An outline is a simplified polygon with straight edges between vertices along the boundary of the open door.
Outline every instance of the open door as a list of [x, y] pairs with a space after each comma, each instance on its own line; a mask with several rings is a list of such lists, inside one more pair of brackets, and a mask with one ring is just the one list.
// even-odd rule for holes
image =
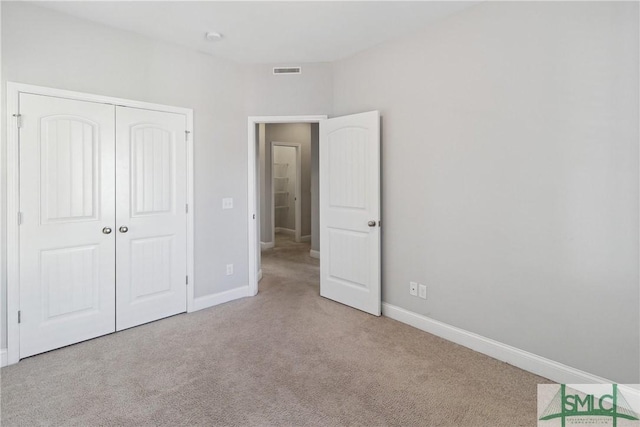
[[321, 269], [320, 295], [377, 316], [381, 315], [380, 196], [380, 119], [378, 111], [363, 113], [320, 121], [320, 214]]

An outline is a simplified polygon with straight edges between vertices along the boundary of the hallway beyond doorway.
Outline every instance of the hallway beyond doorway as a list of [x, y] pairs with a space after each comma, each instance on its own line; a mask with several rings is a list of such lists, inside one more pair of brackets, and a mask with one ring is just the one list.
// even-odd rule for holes
[[[289, 234], [279, 232], [275, 234], [275, 247], [262, 251], [262, 262], [263, 274], [266, 275], [275, 268], [287, 268], [289, 263], [300, 264], [304, 264], [313, 267], [317, 270], [319, 267], [319, 260], [310, 257], [309, 253], [311, 245], [309, 242], [295, 242], [294, 236]], [[274, 258], [283, 262], [283, 265], [275, 265], [271, 262]], [[319, 285], [319, 272], [315, 272], [318, 276], [316, 281]]]

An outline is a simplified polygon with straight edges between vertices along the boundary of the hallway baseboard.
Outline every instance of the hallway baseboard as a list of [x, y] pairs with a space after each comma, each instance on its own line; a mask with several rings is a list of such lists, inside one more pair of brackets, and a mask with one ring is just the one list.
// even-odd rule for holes
[[309, 253], [310, 257], [318, 259], [320, 259], [320, 252], [312, 249]]
[[295, 235], [295, 230], [290, 229], [281, 227], [276, 227], [274, 230], [275, 233], [280, 233], [290, 235]]

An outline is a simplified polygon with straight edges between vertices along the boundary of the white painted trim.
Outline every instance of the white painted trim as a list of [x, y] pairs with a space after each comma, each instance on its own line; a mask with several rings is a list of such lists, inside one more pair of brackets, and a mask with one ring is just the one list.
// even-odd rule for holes
[[258, 281], [262, 280], [263, 276], [263, 270], [260, 268], [258, 272]]
[[[25, 93], [106, 104], [164, 112], [181, 114], [186, 116], [186, 128], [190, 132], [187, 141], [187, 201], [189, 208], [187, 215], [187, 272], [190, 281], [186, 287], [187, 299], [187, 312], [194, 311], [194, 289], [195, 285], [194, 252], [194, 199], [193, 142], [195, 137], [193, 125], [193, 109], [178, 107], [72, 91], [12, 82], [7, 82], [7, 185], [7, 248], [19, 248], [18, 212], [19, 208], [19, 163], [18, 152], [19, 136], [16, 119], [13, 115], [19, 113], [19, 94]], [[19, 362], [19, 326], [17, 322], [17, 313], [20, 307], [19, 294], [19, 250], [7, 250], [7, 364], [13, 364]]]
[[300, 238], [300, 242], [310, 242], [312, 237], [311, 235], [304, 235], [306, 236], [301, 236]]
[[187, 274], [189, 278], [187, 286], [187, 313], [194, 311], [194, 294], [196, 280], [195, 275], [195, 237], [194, 216], [195, 210], [194, 175], [195, 164], [194, 157], [194, 144], [195, 138], [193, 116], [193, 110], [189, 109], [187, 115], [187, 131], [189, 132], [187, 140], [187, 202], [189, 206], [186, 219], [187, 223]]
[[245, 286], [233, 289], [206, 296], [195, 298], [192, 311], [196, 311], [208, 308], [244, 297], [250, 296], [249, 286]]
[[320, 252], [312, 249], [309, 254], [310, 254], [310, 257], [318, 259], [320, 259]]
[[137, 108], [162, 112], [169, 112], [187, 115], [194, 110], [187, 108], [153, 103], [113, 97], [81, 92], [72, 91], [60, 89], [13, 82], [7, 82], [7, 91], [16, 91], [22, 93], [26, 93], [49, 96], [60, 98], [109, 104], [133, 108]]
[[[295, 148], [296, 154], [296, 172], [295, 195], [295, 219], [294, 217], [295, 228], [293, 231], [294, 238], [296, 242], [300, 242], [301, 228], [301, 186], [302, 174], [301, 170], [302, 166], [302, 159], [301, 155], [302, 151], [302, 143], [292, 143], [271, 141], [271, 203], [272, 213], [271, 217], [272, 221], [272, 241], [275, 241], [275, 235], [276, 231], [275, 222], [276, 209], [275, 204], [275, 187], [274, 183], [275, 179], [274, 172], [275, 159], [274, 152], [274, 147], [279, 146], [291, 147]], [[286, 228], [278, 228], [281, 230], [290, 230]]]
[[260, 244], [261, 250], [265, 250], [269, 249], [274, 248], [275, 245], [274, 242], [260, 242]]
[[[6, 265], [4, 264], [5, 256], [5, 247], [4, 243], [6, 238], [5, 229], [5, 214], [4, 210], [0, 208], [0, 289], [4, 288], [6, 283]], [[4, 328], [6, 309], [5, 305], [0, 299], [0, 334], [4, 332]], [[0, 367], [6, 366], [7, 362], [7, 349], [0, 349]], [[2, 150], [0, 148], [0, 176], [2, 176], [3, 167], [5, 159], [2, 154]], [[0, 102], [0, 118], [5, 112], [5, 105]], [[2, 20], [2, 8], [0, 5], [0, 23]], [[0, 59], [2, 56], [1, 42], [0, 44]], [[2, 72], [0, 69], [0, 81], [2, 81]], [[0, 206], [3, 202], [0, 198]], [[0, 194], [2, 193], [2, 189], [0, 187]], [[8, 121], [6, 125], [10, 125]]]
[[257, 216], [257, 201], [256, 174], [257, 170], [256, 153], [256, 132], [255, 128], [257, 123], [317, 123], [323, 120], [327, 119], [327, 115], [303, 115], [299, 116], [248, 116], [248, 150], [247, 154], [248, 162], [248, 190], [247, 194], [248, 200], [247, 216], [248, 232], [248, 257], [249, 291], [250, 295], [256, 295], [258, 292], [258, 274], [259, 240], [257, 232], [258, 228], [256, 220]]
[[296, 230], [294, 230], [282, 227], [278, 227], [274, 228], [274, 242], [275, 240], [275, 234], [278, 233], [284, 234], [287, 235], [291, 235], [295, 236], [296, 232]]
[[537, 355], [482, 336], [447, 324], [387, 303], [382, 303], [382, 309], [383, 315], [458, 344], [548, 379], [561, 384], [581, 384], [614, 383], [609, 380]]
[[17, 320], [17, 313], [19, 309], [19, 251], [15, 249], [19, 248], [18, 218], [19, 202], [19, 181], [18, 134], [17, 119], [13, 115], [19, 113], [19, 87], [7, 81], [7, 90], [6, 94], [7, 100], [6, 122], [7, 128], [7, 147], [6, 168], [7, 172], [6, 183], [7, 187], [6, 194], [6, 249], [6, 262], [7, 310], [6, 314], [7, 324], [7, 364], [13, 364], [19, 362], [19, 326]]

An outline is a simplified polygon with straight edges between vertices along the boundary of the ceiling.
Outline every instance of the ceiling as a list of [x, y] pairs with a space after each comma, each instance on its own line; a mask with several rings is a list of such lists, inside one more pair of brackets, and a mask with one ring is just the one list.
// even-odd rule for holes
[[[414, 32], [441, 18], [471, 6], [477, 2], [455, 1], [378, 1], [364, 2], [314, 1], [286, 2], [264, 1], [105, 1], [47, 1], [35, 3], [41, 6], [110, 26], [130, 31], [243, 63], [278, 63], [290, 65], [307, 62], [329, 62], [346, 57], [389, 40]], [[218, 42], [207, 41], [204, 36], [207, 31], [223, 33], [224, 39]]]

